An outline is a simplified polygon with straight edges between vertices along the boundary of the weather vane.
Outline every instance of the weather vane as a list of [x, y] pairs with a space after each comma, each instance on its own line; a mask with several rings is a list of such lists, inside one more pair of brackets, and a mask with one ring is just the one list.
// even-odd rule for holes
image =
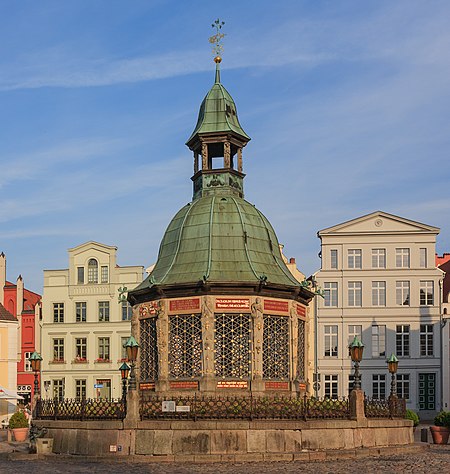
[[214, 60], [217, 64], [221, 62], [221, 55], [223, 51], [223, 47], [221, 42], [225, 35], [225, 34], [221, 32], [222, 26], [226, 23], [218, 18], [211, 26], [216, 30], [216, 34], [215, 34], [209, 38], [209, 42], [213, 45], [212, 48], [213, 53], [215, 56]]

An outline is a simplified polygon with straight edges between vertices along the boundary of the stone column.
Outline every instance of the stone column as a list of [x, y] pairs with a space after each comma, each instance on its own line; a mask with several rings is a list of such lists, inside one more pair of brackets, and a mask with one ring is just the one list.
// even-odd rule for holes
[[242, 151], [242, 147], [239, 147], [237, 151], [238, 159], [238, 171], [242, 173], [243, 171], [243, 166]]
[[202, 326], [203, 362], [203, 372], [201, 384], [201, 388], [202, 392], [208, 391], [215, 392], [215, 380], [214, 357], [214, 298], [210, 296], [205, 296], [202, 300]]
[[253, 359], [252, 390], [253, 392], [264, 391], [264, 384], [262, 380], [263, 370], [263, 327], [264, 323], [263, 316], [263, 308], [261, 298], [257, 297], [251, 307], [251, 310], [253, 326]]
[[169, 383], [168, 378], [169, 378], [168, 355], [169, 329], [169, 321], [165, 305], [160, 307], [157, 318], [156, 327], [157, 325], [158, 364], [158, 380], [156, 386], [158, 391], [165, 391], [169, 389]]
[[206, 143], [202, 143], [202, 153], [201, 151], [202, 157], [202, 170], [207, 170], [208, 168], [208, 148]]
[[231, 148], [230, 143], [229, 141], [225, 141], [224, 144], [224, 168], [230, 168], [231, 166]]

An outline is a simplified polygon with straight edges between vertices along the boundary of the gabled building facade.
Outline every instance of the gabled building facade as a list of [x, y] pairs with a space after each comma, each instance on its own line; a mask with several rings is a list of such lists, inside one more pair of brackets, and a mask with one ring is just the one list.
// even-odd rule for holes
[[3, 251], [0, 255], [0, 302], [7, 311], [15, 317], [18, 324], [17, 345], [16, 364], [17, 362], [17, 378], [16, 383], [13, 388], [19, 395], [23, 397], [23, 403], [26, 404], [31, 401], [34, 389], [34, 374], [28, 359], [34, 351], [40, 351], [39, 343], [40, 337], [39, 330], [40, 326], [39, 324], [41, 304], [41, 295], [38, 294], [25, 288], [23, 279], [20, 274], [15, 283], [6, 280], [6, 257]]
[[125, 357], [123, 345], [131, 332], [131, 308], [127, 302], [118, 303], [119, 288], [132, 289], [142, 281], [143, 273], [143, 266], [117, 266], [116, 261], [117, 247], [110, 246], [95, 242], [88, 242], [69, 250], [69, 268], [62, 270], [44, 270], [44, 285], [42, 315], [42, 372], [43, 386], [41, 390], [43, 398], [59, 397], [74, 398], [117, 398], [121, 396], [121, 377], [118, 369]]
[[440, 286], [442, 282], [442, 272], [435, 267], [435, 243], [440, 229], [379, 211], [320, 231], [322, 267], [316, 275], [317, 281], [324, 291], [324, 298], [318, 301], [317, 314], [318, 359], [316, 368], [320, 382], [319, 395], [334, 397], [348, 395], [352, 382], [352, 367], [348, 346], [356, 334], [365, 346], [362, 364], [362, 387], [368, 397], [381, 398], [389, 396], [391, 379], [387, 369], [386, 359], [393, 353], [398, 357], [397, 395], [407, 399], [407, 407], [419, 411], [423, 419], [430, 418], [442, 407], [441, 342], [440, 311]]

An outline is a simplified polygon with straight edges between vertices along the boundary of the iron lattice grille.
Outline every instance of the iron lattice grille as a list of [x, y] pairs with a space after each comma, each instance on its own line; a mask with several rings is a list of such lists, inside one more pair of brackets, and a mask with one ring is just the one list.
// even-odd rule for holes
[[191, 378], [201, 376], [202, 370], [202, 337], [201, 314], [194, 314], [190, 315], [175, 315], [169, 317], [169, 376], [175, 378]]
[[158, 377], [158, 358], [157, 337], [156, 318], [148, 318], [140, 321], [140, 375], [141, 381], [155, 381]]
[[299, 319], [298, 322], [298, 348], [297, 346], [298, 354], [297, 376], [298, 380], [302, 381], [306, 380], [305, 373], [305, 321]]
[[285, 316], [280, 316], [264, 315], [263, 348], [263, 378], [268, 379], [287, 379], [289, 376], [289, 319]]
[[226, 314], [215, 314], [215, 326], [214, 330], [215, 336], [215, 356], [214, 360], [215, 364], [215, 372], [216, 376], [224, 378], [249, 378], [251, 373], [251, 349], [252, 345], [251, 338], [251, 318], [250, 314], [236, 314], [228, 313]]

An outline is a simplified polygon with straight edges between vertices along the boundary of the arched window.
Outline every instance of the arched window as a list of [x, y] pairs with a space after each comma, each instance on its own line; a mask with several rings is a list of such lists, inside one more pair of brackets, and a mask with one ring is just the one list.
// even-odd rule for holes
[[88, 283], [98, 283], [98, 262], [94, 259], [90, 259], [88, 263]]

